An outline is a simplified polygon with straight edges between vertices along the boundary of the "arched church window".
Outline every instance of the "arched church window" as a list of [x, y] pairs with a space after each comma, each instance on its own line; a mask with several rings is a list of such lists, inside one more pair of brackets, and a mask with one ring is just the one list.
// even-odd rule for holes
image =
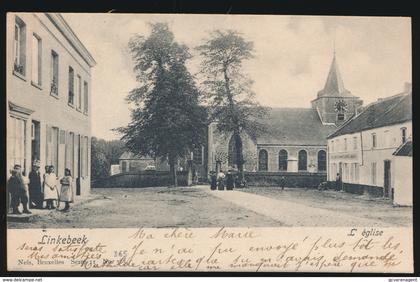
[[307, 169], [307, 152], [304, 150], [300, 150], [298, 154], [298, 170], [301, 171], [306, 171]]
[[324, 150], [320, 150], [318, 153], [318, 171], [325, 171], [326, 169], [326, 152]]
[[268, 169], [268, 155], [267, 151], [263, 149], [259, 151], [259, 160], [258, 165], [259, 171], [267, 171]]
[[279, 153], [279, 170], [282, 171], [287, 171], [288, 157], [288, 152], [286, 150], [282, 149]]

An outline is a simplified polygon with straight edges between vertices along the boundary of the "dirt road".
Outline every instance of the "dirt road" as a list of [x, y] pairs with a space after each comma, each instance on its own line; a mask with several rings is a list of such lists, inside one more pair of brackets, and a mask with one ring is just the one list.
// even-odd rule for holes
[[66, 213], [46, 210], [35, 211], [30, 223], [8, 222], [9, 228], [116, 228], [139, 227], [163, 228], [176, 227], [270, 227], [293, 226], [352, 226], [361, 223], [367, 223], [376, 226], [410, 226], [412, 221], [412, 208], [394, 208], [389, 203], [357, 199], [354, 195], [331, 193], [321, 193], [315, 190], [295, 189], [288, 189], [281, 191], [275, 188], [250, 188], [239, 191], [209, 191], [207, 187], [168, 188], [164, 188], [100, 189], [92, 189], [92, 196], [93, 200], [72, 206], [70, 212]]

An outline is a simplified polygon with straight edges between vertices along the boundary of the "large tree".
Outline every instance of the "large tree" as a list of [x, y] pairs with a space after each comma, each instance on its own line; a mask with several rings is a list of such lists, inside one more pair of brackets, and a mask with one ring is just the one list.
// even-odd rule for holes
[[206, 113], [204, 108], [199, 106], [199, 93], [196, 87], [192, 76], [187, 69], [186, 62], [191, 56], [187, 47], [176, 42], [173, 34], [169, 29], [168, 25], [163, 23], [151, 24], [151, 34], [147, 37], [136, 35], [129, 40], [129, 47], [134, 63], [134, 72], [140, 85], [129, 93], [127, 100], [134, 105], [131, 114], [131, 122], [125, 127], [119, 129], [126, 146], [133, 152], [142, 155], [147, 155], [164, 160], [168, 160], [173, 178], [173, 184], [177, 186], [176, 166], [179, 159], [184, 157], [197, 146], [203, 144], [203, 133], [206, 127]]
[[251, 88], [253, 81], [243, 72], [243, 62], [253, 58], [253, 43], [244, 39], [240, 34], [232, 30], [222, 31], [217, 30], [211, 34], [209, 39], [202, 45], [197, 48], [203, 59], [201, 65], [201, 72], [204, 76], [202, 87], [210, 106], [212, 120], [217, 121], [217, 127], [219, 131], [227, 134], [232, 134], [235, 143], [236, 155], [236, 164], [240, 173], [240, 179], [243, 184], [244, 179], [243, 166], [245, 161], [243, 157], [243, 146], [241, 135], [244, 132], [254, 139], [265, 128], [260, 121], [266, 112], [255, 100], [255, 94]]

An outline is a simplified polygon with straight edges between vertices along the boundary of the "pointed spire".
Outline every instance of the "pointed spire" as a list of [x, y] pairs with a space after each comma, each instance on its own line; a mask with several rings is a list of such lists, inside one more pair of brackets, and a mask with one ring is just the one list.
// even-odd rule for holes
[[323, 90], [325, 94], [334, 94], [338, 95], [346, 91], [344, 87], [344, 85], [338, 66], [335, 54], [335, 50], [334, 52], [333, 61], [332, 61], [328, 76]]

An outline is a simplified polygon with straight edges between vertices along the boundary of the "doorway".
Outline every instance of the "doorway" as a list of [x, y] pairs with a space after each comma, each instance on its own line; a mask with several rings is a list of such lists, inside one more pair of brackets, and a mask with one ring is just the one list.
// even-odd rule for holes
[[31, 129], [31, 164], [33, 164], [35, 160], [40, 160], [40, 124], [38, 121], [32, 120]]
[[389, 160], [384, 160], [384, 197], [386, 198], [390, 198], [391, 174], [391, 161]]
[[80, 135], [78, 134], [77, 133], [75, 142], [76, 142], [75, 148], [76, 154], [75, 158], [76, 168], [74, 176], [76, 179], [76, 194], [77, 196], [81, 195], [81, 175], [80, 171], [81, 167], [80, 162], [81, 162], [80, 157], [80, 150], [81, 150], [80, 146], [81, 144], [80, 139]]

